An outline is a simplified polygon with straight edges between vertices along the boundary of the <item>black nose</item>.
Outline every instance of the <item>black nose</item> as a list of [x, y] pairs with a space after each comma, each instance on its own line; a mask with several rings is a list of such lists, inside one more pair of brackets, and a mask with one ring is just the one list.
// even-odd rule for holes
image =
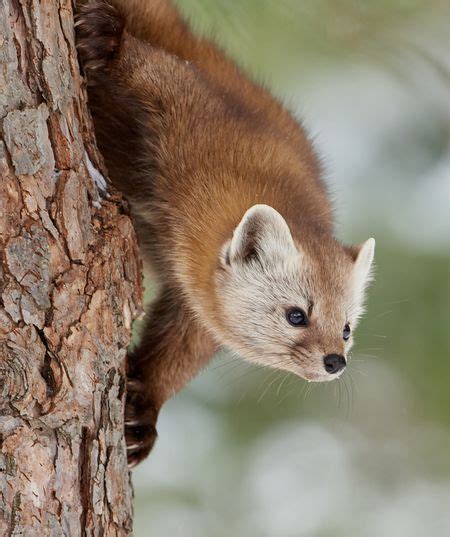
[[343, 369], [346, 365], [346, 361], [344, 357], [340, 355], [334, 354], [330, 354], [324, 357], [324, 366], [326, 371], [330, 374], [335, 374]]

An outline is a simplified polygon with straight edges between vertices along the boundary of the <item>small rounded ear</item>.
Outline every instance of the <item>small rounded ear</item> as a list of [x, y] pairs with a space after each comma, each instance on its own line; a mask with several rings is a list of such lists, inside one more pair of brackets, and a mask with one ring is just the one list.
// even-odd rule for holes
[[374, 257], [375, 245], [375, 238], [370, 238], [363, 243], [363, 244], [359, 246], [359, 250], [356, 258], [355, 265], [355, 271], [359, 273], [364, 279], [368, 278]]
[[360, 245], [351, 248], [351, 254], [354, 260], [353, 275], [353, 279], [357, 294], [362, 294], [366, 286], [371, 280], [371, 271], [374, 257], [375, 243], [375, 239], [371, 238]]
[[267, 205], [259, 204], [253, 206], [247, 210], [238, 226], [234, 230], [227, 254], [230, 263], [235, 262], [247, 262], [253, 259], [257, 259], [261, 262], [267, 261], [275, 257], [284, 256], [297, 252], [289, 227], [283, 217], [274, 209]]
[[228, 267], [231, 265], [230, 254], [230, 248], [231, 240], [227, 240], [220, 250], [219, 255], [219, 260], [222, 267]]

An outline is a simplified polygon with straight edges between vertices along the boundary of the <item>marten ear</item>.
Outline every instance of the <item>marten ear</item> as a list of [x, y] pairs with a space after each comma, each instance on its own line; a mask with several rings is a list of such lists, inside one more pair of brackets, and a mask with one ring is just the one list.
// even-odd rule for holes
[[362, 301], [364, 291], [367, 285], [372, 280], [372, 268], [374, 256], [375, 244], [375, 240], [372, 237], [357, 247], [352, 247], [350, 251], [354, 260], [353, 273], [353, 283], [355, 291], [359, 301]]
[[227, 250], [225, 258], [229, 264], [235, 262], [247, 262], [251, 260], [268, 261], [277, 257], [289, 255], [297, 252], [289, 227], [283, 217], [274, 209], [267, 205], [258, 204], [253, 206], [247, 210], [238, 226], [235, 229]]

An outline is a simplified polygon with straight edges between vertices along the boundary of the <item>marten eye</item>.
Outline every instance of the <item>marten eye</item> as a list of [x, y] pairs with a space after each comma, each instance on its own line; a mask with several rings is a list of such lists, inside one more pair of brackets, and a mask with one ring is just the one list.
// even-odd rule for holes
[[343, 338], [346, 342], [350, 337], [351, 331], [349, 324], [347, 323], [344, 328], [343, 333]]
[[306, 326], [307, 324], [307, 317], [305, 313], [302, 309], [298, 308], [291, 308], [287, 310], [286, 315], [288, 321], [291, 325], [296, 327], [301, 326]]

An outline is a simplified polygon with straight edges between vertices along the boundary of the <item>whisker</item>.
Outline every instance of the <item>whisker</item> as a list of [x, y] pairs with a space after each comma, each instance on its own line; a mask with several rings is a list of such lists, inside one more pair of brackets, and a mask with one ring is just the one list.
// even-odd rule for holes
[[347, 398], [347, 402], [346, 419], [349, 420], [351, 414], [353, 402], [353, 395], [351, 391], [351, 389], [347, 382], [347, 376], [343, 376], [343, 382], [345, 389]]
[[[247, 363], [243, 362], [248, 366], [252, 368], [248, 371], [239, 376], [234, 379], [231, 379], [231, 381], [225, 385], [226, 388], [236, 381], [240, 381], [243, 378], [249, 375], [266, 369], [268, 366], [264, 364], [251, 363]], [[289, 363], [291, 358], [287, 359], [286, 358], [283, 360], [281, 360], [270, 365], [271, 369], [283, 364], [284, 363]], [[219, 380], [223, 379], [225, 374], [220, 377]], [[279, 370], [275, 370], [274, 373], [279, 372]], [[237, 367], [235, 366], [233, 370]]]
[[314, 383], [310, 382], [307, 384], [307, 388], [305, 394], [304, 399], [306, 402], [306, 400], [312, 389], [313, 384]]
[[357, 367], [354, 367], [353, 370], [354, 371], [362, 376], [367, 378], [368, 376], [368, 374], [362, 370]]
[[351, 384], [352, 392], [357, 393], [358, 393], [358, 388], [356, 384], [354, 382], [353, 377], [350, 371], [348, 373], [350, 384]]
[[394, 312], [394, 310], [388, 310], [374, 317], [372, 317], [372, 321], [379, 319], [385, 316]]
[[[380, 358], [380, 356], [375, 354], [362, 353], [358, 353], [358, 357], [365, 358], [376, 358], [374, 359]], [[356, 358], [351, 361], [356, 360], [357, 360], [357, 358]]]
[[242, 360], [237, 363], [235, 363], [230, 367], [224, 371], [223, 372], [218, 378], [217, 380], [220, 381], [224, 379], [231, 374], [237, 369], [241, 368], [242, 367], [247, 367], [251, 365], [249, 363]]
[[[289, 390], [286, 394], [284, 399], [283, 400], [287, 399], [294, 391], [295, 390], [295, 386]], [[304, 382], [303, 386], [302, 384], [302, 389], [299, 393], [298, 397], [299, 399], [304, 390], [306, 385], [306, 382]], [[301, 379], [297, 377], [299, 381], [304, 379]]]
[[276, 392], [276, 396], [279, 397], [280, 392], [286, 380], [290, 375], [290, 372], [287, 372], [284, 376], [279, 385]]
[[[287, 388], [291, 385], [293, 381], [295, 385], [296, 384], [299, 382], [305, 382], [300, 377], [293, 375], [287, 375], [289, 379], [290, 382], [288, 383]], [[294, 387], [287, 391], [286, 392], [284, 396], [277, 402], [277, 406], [281, 406], [281, 404], [291, 395], [295, 388], [295, 386]]]
[[337, 382], [338, 392], [338, 405], [339, 411], [342, 407], [342, 392], [341, 383], [339, 382]]
[[238, 361], [243, 361], [243, 360], [240, 356], [236, 356], [228, 360], [211, 366], [210, 369], [212, 371], [222, 368], [226, 366], [237, 362]]
[[267, 385], [267, 386], [259, 397], [257, 401], [257, 404], [259, 404], [262, 400], [264, 396], [272, 385], [278, 380], [280, 376], [280, 372], [278, 371], [275, 372], [279, 374]]
[[241, 395], [237, 401], [236, 401], [234, 406], [235, 408], [239, 407], [239, 406], [248, 394], [251, 388], [250, 384], [245, 390], [243, 390]]
[[387, 306], [396, 305], [404, 303], [410, 303], [414, 302], [410, 299], [403, 299], [401, 300], [389, 302], [384, 303], [383, 305]]

